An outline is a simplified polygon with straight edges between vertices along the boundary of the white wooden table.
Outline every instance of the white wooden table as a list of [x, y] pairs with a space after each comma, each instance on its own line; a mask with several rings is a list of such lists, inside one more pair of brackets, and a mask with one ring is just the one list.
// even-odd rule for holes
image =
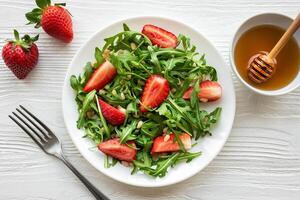
[[243, 1], [179, 0], [67, 0], [67, 6], [73, 15], [75, 38], [71, 45], [66, 46], [54, 40], [41, 31], [25, 25], [24, 13], [34, 8], [34, 0], [0, 0], [0, 47], [4, 46], [4, 39], [12, 37], [12, 31], [15, 27], [22, 33], [36, 34], [40, 32], [40, 39], [37, 43], [40, 51], [40, 58], [38, 66], [25, 81], [17, 80], [5, 66], [1, 59], [0, 64], [0, 200], [90, 200], [94, 199], [81, 183], [77, 179], [62, 163], [46, 155], [18, 128], [13, 124], [7, 116], [19, 103], [23, 104], [39, 116], [59, 135], [63, 142], [65, 151], [70, 161], [89, 179], [100, 189], [112, 199], [158, 199], [241, 200], [250, 200], [254, 199], [265, 200], [293, 200], [300, 199], [300, 88], [287, 95], [272, 98], [257, 95], [246, 89], [233, 74], [237, 99], [237, 109], [235, 123], [231, 134], [224, 148], [217, 158], [205, 169], [194, 177], [173, 186], [153, 189], [138, 188], [119, 183], [103, 175], [97, 171], [83, 159], [71, 141], [64, 126], [61, 109], [61, 92], [65, 74], [72, 57], [78, 49], [94, 32], [119, 19], [142, 15], [150, 15], [165, 16], [179, 20], [192, 26], [199, 30], [213, 42], [229, 64], [228, 54], [230, 41], [235, 30], [242, 21], [254, 14], [264, 12], [279, 12], [294, 17], [300, 10], [300, 0], [247, 0]]

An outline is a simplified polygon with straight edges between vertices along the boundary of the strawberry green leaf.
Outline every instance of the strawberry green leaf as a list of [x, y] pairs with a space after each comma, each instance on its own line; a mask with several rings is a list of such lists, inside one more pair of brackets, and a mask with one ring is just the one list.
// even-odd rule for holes
[[32, 42], [34, 42], [38, 40], [39, 38], [39, 34], [37, 35], [32, 38], [31, 39]]
[[27, 35], [24, 35], [21, 39], [19, 33], [17, 30], [14, 30], [14, 34], [15, 40], [10, 40], [14, 45], [18, 45], [22, 47], [24, 51], [29, 51], [29, 50], [34, 42], [38, 40], [39, 35], [34, 36], [36, 37], [30, 37], [29, 35], [25, 34]]
[[43, 10], [39, 8], [35, 8], [32, 10], [32, 14], [33, 13], [37, 15], [41, 15], [43, 11]]
[[38, 40], [39, 36], [40, 35], [33, 36], [35, 37], [30, 37], [30, 36], [26, 34], [26, 36], [25, 34], [22, 38], [23, 42], [31, 45], [32, 43]]
[[14, 36], [16, 40], [17, 41], [21, 40], [20, 39], [18, 31], [14, 29]]
[[29, 19], [29, 24], [33, 24], [41, 22], [40, 21], [40, 17], [34, 13], [26, 13], [25, 15], [27, 19], [28, 21]]
[[34, 9], [30, 12], [26, 13], [25, 16], [29, 22], [26, 24], [35, 24], [39, 25], [41, 20], [42, 10], [43, 9], [37, 8]]
[[50, 5], [50, 0], [36, 0], [36, 3], [39, 8], [43, 9], [48, 6]]

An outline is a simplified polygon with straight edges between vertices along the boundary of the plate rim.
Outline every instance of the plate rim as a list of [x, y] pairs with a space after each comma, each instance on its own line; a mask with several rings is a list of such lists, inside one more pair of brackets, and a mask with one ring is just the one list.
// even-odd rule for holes
[[[169, 186], [183, 181], [188, 179], [192, 177], [207, 167], [217, 156], [223, 148], [232, 130], [233, 124], [235, 120], [236, 108], [236, 99], [235, 88], [232, 76], [231, 69], [225, 61], [222, 55], [211, 41], [196, 29], [187, 24], [182, 22], [177, 19], [173, 19], [168, 17], [162, 16], [140, 15], [142, 16], [134, 16], [120, 19], [108, 24], [103, 26], [100, 30], [95, 31], [80, 47], [73, 56], [71, 61], [68, 66], [68, 68], [65, 75], [64, 82], [62, 89], [61, 109], [62, 109], [64, 123], [68, 133], [74, 145], [84, 159], [99, 172], [103, 174], [112, 179], [124, 184], [145, 188], [153, 188]], [[64, 110], [65, 93], [64, 92], [65, 88], [69, 86], [68, 74], [70, 74], [71, 68], [75, 59], [79, 54], [86, 44], [88, 43], [102, 31], [116, 25], [129, 20], [137, 20], [145, 18], [150, 18], [158, 20], [165, 20], [173, 22], [183, 26], [187, 27], [199, 35], [210, 45], [220, 58], [222, 62], [226, 67], [225, 71], [229, 74], [233, 93], [233, 112], [232, 119], [230, 123], [228, 132], [225, 137], [222, 141], [220, 147], [216, 152], [203, 167], [196, 170], [192, 173], [182, 178], [174, 179], [175, 181], [164, 183], [155, 182], [155, 185], [137, 184], [131, 183], [124, 180], [115, 178], [108, 173], [99, 169], [88, 159], [84, 155], [81, 149], [77, 147], [75, 140], [70, 132], [71, 132], [66, 122], [66, 114]]]

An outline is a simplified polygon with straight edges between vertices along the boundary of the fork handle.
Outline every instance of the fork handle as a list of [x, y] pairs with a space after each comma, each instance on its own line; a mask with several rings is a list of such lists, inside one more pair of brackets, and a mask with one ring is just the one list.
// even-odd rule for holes
[[109, 200], [109, 198], [107, 197], [101, 192], [91, 183], [71, 164], [68, 160], [67, 161], [63, 154], [57, 154], [56, 157], [60, 159], [72, 172], [76, 175], [87, 188], [94, 196], [97, 200]]

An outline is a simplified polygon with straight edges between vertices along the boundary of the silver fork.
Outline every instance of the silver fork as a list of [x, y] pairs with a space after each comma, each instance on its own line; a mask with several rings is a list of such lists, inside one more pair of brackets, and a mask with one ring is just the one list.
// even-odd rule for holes
[[98, 200], [109, 200], [109, 198], [107, 197], [88, 181], [71, 163], [67, 161], [63, 153], [62, 148], [62, 144], [52, 131], [40, 120], [25, 108], [21, 104], [20, 106], [21, 109], [15, 108], [18, 113], [14, 112], [11, 113], [15, 116], [9, 115], [9, 116], [23, 131], [29, 135], [32, 139], [46, 154], [51, 155], [57, 158], [63, 162], [82, 182], [94, 196]]

